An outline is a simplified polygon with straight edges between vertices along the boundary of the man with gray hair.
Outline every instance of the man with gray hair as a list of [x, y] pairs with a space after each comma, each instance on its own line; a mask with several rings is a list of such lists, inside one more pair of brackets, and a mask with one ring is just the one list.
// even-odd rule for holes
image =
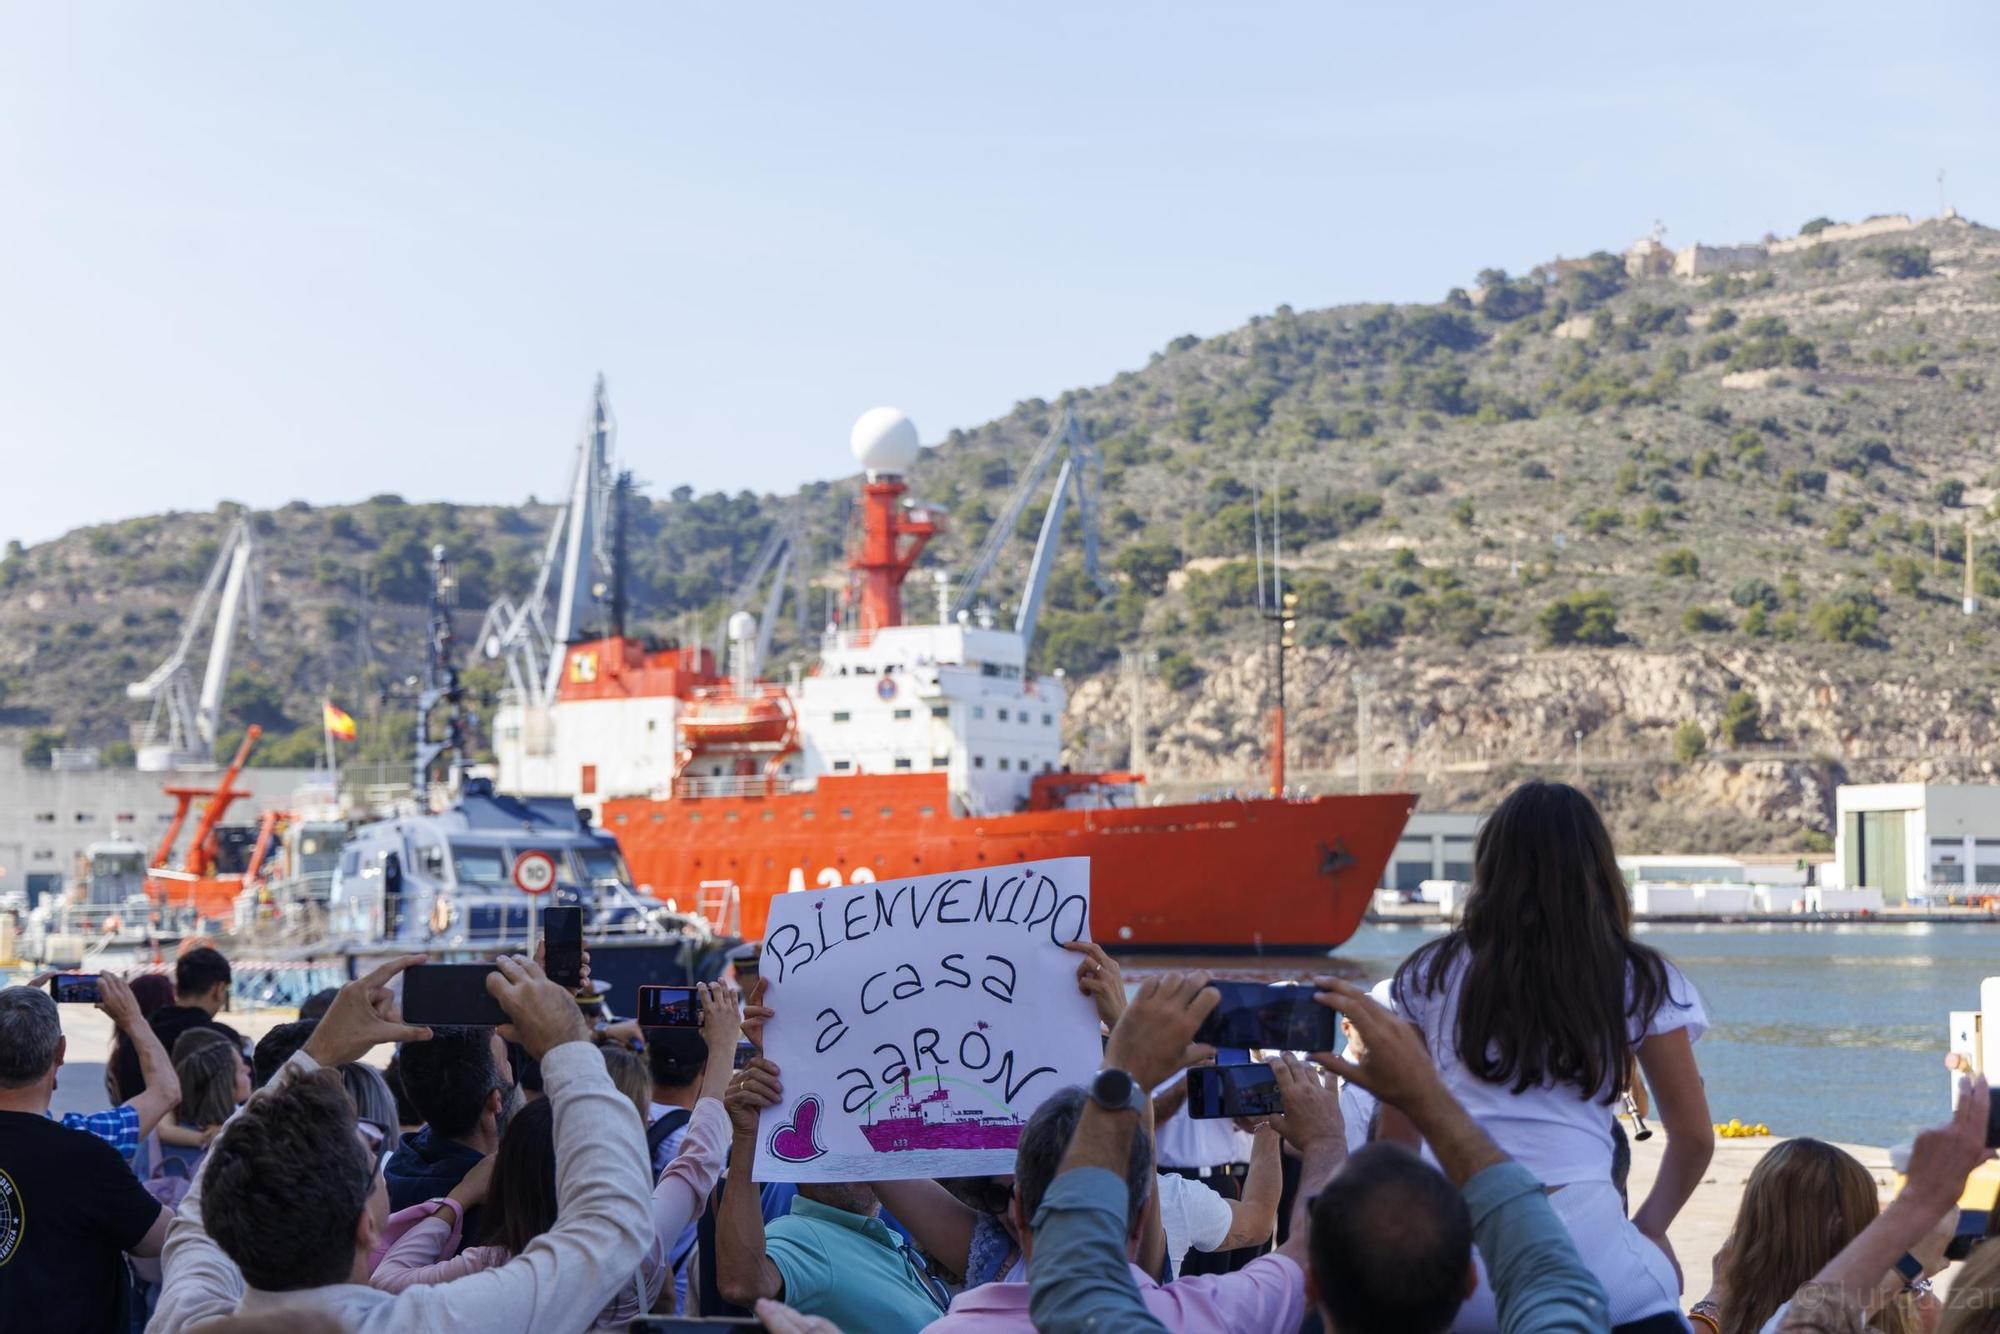
[[18, 985], [0, 991], [0, 1311], [28, 1313], [39, 1328], [111, 1333], [128, 1327], [124, 1255], [158, 1256], [172, 1215], [141, 1187], [117, 1151], [97, 1136], [56, 1123], [47, 1114], [67, 1047], [57, 1007], [46, 991]]

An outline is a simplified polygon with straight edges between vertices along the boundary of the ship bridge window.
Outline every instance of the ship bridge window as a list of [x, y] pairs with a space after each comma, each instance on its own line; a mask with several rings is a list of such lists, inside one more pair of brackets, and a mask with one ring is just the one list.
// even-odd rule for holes
[[832, 714], [832, 721], [836, 723], [844, 723], [851, 720], [851, 713], [848, 711], [837, 711]]
[[909, 720], [912, 716], [912, 710], [907, 708], [901, 708], [893, 711], [893, 718], [897, 720]]
[[1001, 670], [998, 664], [990, 663], [980, 663], [980, 669], [982, 676], [997, 677], [1001, 675]]
[[973, 756], [973, 767], [976, 769], [983, 769], [985, 766], [985, 756]]
[[[461, 884], [497, 884], [506, 882], [510, 877], [504, 851], [500, 847], [453, 843], [452, 850], [454, 878]], [[430, 849], [426, 849], [423, 855], [428, 856]]]
[[1053, 715], [1045, 712], [1041, 717], [1042, 724], [1045, 726], [1052, 726], [1054, 722]]
[[850, 760], [844, 759], [838, 759], [834, 761], [832, 766], [835, 771], [842, 772], [850, 770], [852, 766]]
[[930, 711], [931, 717], [938, 719], [949, 719], [950, 710], [948, 705], [932, 705]]
[[997, 714], [997, 720], [1001, 722], [1005, 722], [1009, 720], [1009, 710], [1005, 708], [1000, 708]]
[[907, 757], [896, 757], [893, 762], [893, 768], [900, 770], [910, 770], [913, 766], [913, 762], [911, 758]]
[[945, 768], [949, 766], [950, 758], [948, 754], [936, 754], [931, 757], [931, 764], [933, 768]]
[[613, 880], [623, 883], [629, 883], [630, 875], [619, 852], [615, 848], [599, 846], [580, 850], [577, 855], [586, 879], [593, 884], [604, 881]]
[[1002, 771], [1007, 771], [1010, 767], [1010, 759], [1004, 756], [999, 758], [998, 763], [998, 768]]

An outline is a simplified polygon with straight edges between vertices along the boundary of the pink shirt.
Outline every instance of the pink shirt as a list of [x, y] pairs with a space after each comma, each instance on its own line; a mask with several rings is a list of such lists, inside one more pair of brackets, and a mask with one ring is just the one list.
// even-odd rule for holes
[[[1250, 1330], [1296, 1330], [1305, 1316], [1303, 1270], [1288, 1257], [1270, 1253], [1231, 1274], [1182, 1277], [1167, 1285], [1159, 1285], [1135, 1265], [1129, 1270], [1147, 1308], [1171, 1331], [1181, 1334], [1230, 1334]], [[926, 1328], [926, 1334], [1034, 1334], [1029, 1312], [1030, 1286], [1027, 1282], [996, 1282], [969, 1289], [953, 1300], [946, 1314]]]

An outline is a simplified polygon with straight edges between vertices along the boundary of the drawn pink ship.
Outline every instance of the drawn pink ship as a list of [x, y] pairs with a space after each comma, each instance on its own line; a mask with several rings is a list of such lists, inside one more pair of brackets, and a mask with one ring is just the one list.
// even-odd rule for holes
[[903, 1091], [891, 1100], [886, 1116], [862, 1127], [863, 1134], [877, 1152], [889, 1152], [940, 1149], [1015, 1149], [1024, 1122], [1017, 1118], [954, 1106], [940, 1077], [932, 1091], [920, 1097], [913, 1093], [907, 1070], [903, 1078]]

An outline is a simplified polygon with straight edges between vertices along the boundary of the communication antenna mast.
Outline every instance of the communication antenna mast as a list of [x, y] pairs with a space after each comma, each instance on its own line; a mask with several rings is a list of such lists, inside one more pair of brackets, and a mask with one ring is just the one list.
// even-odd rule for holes
[[[456, 603], [457, 586], [441, 544], [432, 548], [432, 573], [425, 660], [416, 710], [413, 796], [420, 804], [425, 803], [439, 759], [449, 760], [438, 780], [455, 794], [462, 785], [471, 718], [462, 705], [465, 692], [456, 666], [451, 613]], [[440, 732], [435, 725], [439, 706], [447, 706]]]

